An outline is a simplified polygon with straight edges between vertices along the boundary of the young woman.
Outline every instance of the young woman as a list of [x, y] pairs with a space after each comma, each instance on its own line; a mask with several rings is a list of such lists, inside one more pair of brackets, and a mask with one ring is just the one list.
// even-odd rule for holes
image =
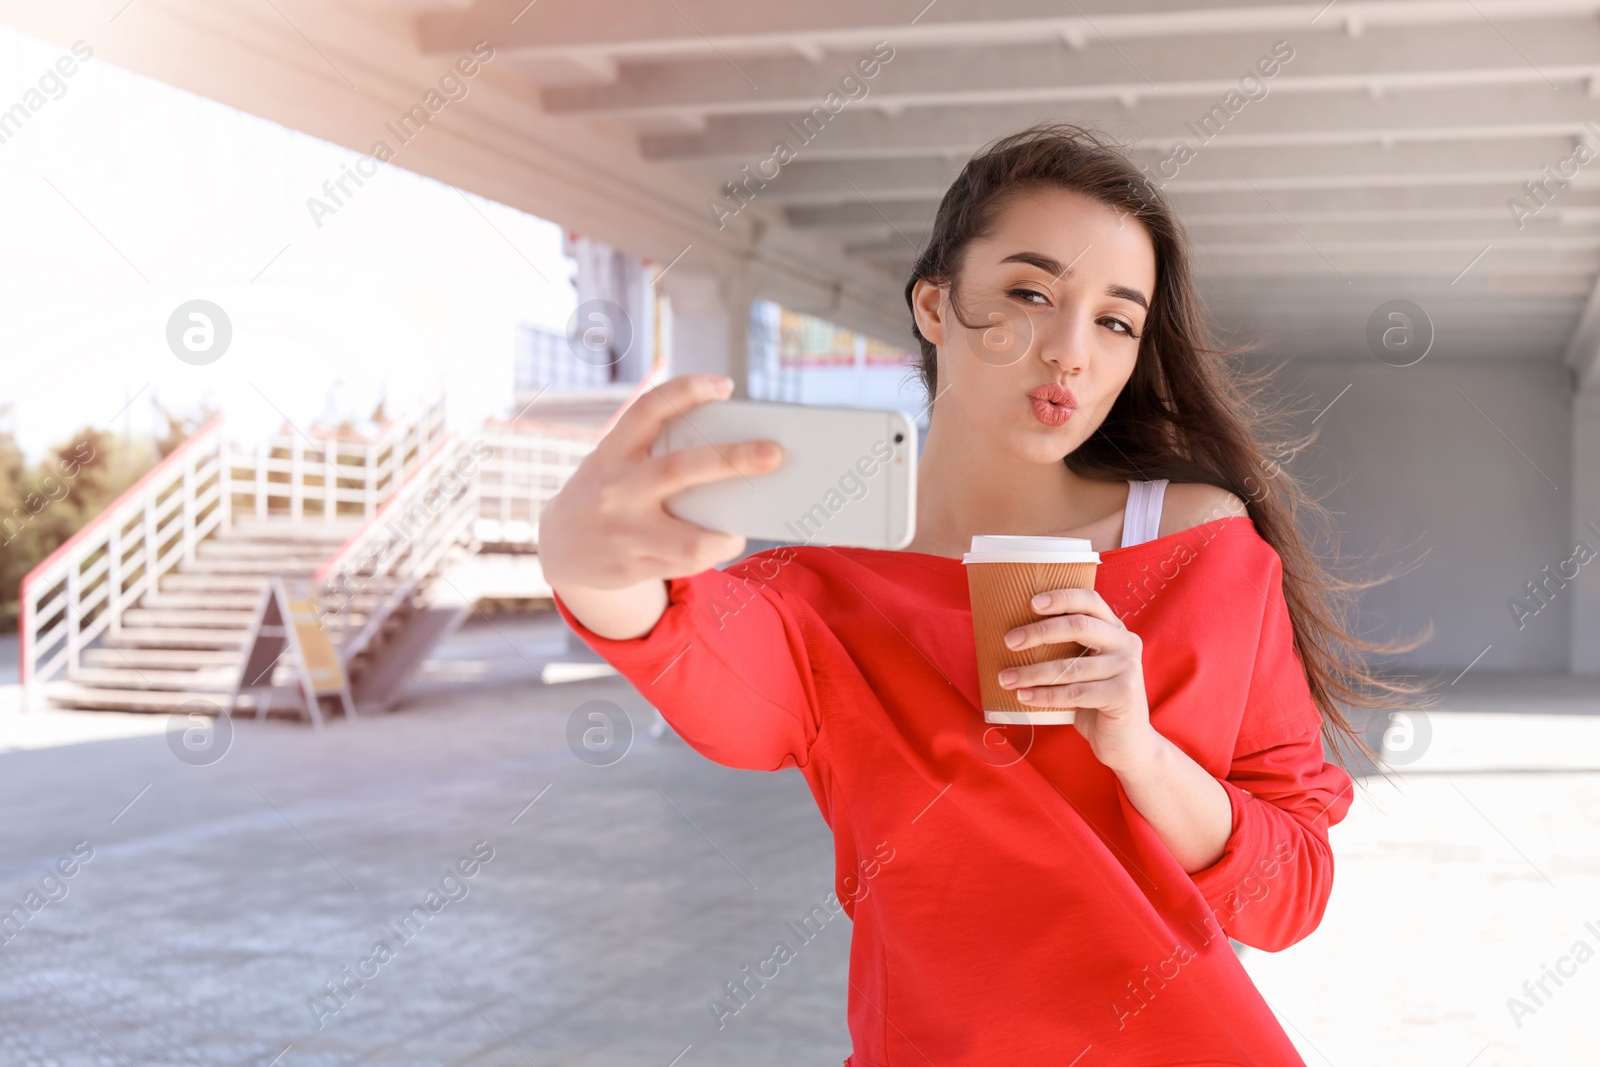
[[[709, 376], [676, 377], [638, 399], [542, 514], [539, 553], [562, 616], [702, 754], [732, 768], [801, 768], [835, 837], [837, 901], [853, 919], [847, 1020], [855, 1048], [845, 1065], [1282, 1065], [1303, 1063], [1238, 961], [1229, 939], [1273, 952], [1316, 929], [1332, 888], [1328, 827], [1343, 818], [1354, 796], [1351, 776], [1324, 758], [1323, 737], [1360, 741], [1338, 706], [1389, 706], [1398, 691], [1361, 667], [1362, 642], [1343, 623], [1351, 589], [1319, 566], [1296, 524], [1297, 513], [1325, 517], [1268, 454], [1258, 388], [1210, 345], [1189, 272], [1186, 238], [1170, 207], [1114, 144], [1076, 126], [1043, 125], [1000, 140], [973, 158], [947, 193], [906, 289], [932, 414], [918, 473], [916, 539], [906, 552], [800, 545], [740, 556], [745, 541], [672, 518], [661, 501], [688, 485], [769, 470], [782, 461], [769, 442], [691, 449], [652, 459], [648, 450], [667, 418], [728, 395], [730, 382]], [[1073, 726], [985, 727], [962, 554], [976, 533], [1087, 537], [1102, 558], [1094, 590], [1056, 590], [1034, 604], [1040, 619], [1016, 631], [1014, 648], [1074, 640], [1092, 651], [1001, 676], [1025, 704], [1079, 709]]]

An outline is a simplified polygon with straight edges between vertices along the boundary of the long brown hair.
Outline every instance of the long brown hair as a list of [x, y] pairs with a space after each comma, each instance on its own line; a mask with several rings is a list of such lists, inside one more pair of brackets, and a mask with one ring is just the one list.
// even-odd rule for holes
[[[1041, 123], [990, 143], [969, 161], [940, 202], [932, 232], [904, 288], [908, 308], [918, 279], [948, 287], [954, 317], [969, 329], [957, 298], [962, 261], [969, 243], [991, 231], [1003, 208], [1023, 193], [1054, 186], [1084, 194], [1143, 224], [1155, 248], [1157, 281], [1133, 373], [1097, 432], [1062, 461], [1077, 475], [1110, 480], [1162, 478], [1220, 486], [1243, 499], [1259, 535], [1279, 554], [1296, 649], [1323, 720], [1322, 735], [1337, 760], [1348, 769], [1350, 752], [1378, 764], [1378, 759], [1344, 709], [1421, 707], [1424, 686], [1381, 677], [1367, 666], [1365, 653], [1409, 652], [1431, 636], [1431, 628], [1413, 642], [1373, 642], [1354, 632], [1358, 593], [1393, 576], [1362, 580], [1338, 576], [1320, 561], [1314, 543], [1337, 561], [1336, 528], [1329, 513], [1277, 461], [1313, 443], [1317, 431], [1272, 444], [1300, 412], [1275, 400], [1269, 386], [1279, 366], [1248, 373], [1234, 358], [1257, 346], [1217, 347], [1193, 287], [1187, 234], [1168, 201], [1116, 143], [1088, 128], [1065, 123]], [[922, 349], [916, 369], [929, 398], [937, 398], [937, 348], [916, 328], [914, 314], [912, 330]]]

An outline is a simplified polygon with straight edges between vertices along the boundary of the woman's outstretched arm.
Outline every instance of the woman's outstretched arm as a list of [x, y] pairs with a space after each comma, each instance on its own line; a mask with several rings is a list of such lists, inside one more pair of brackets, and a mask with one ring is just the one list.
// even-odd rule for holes
[[650, 449], [671, 418], [730, 395], [732, 381], [719, 375], [674, 377], [637, 398], [539, 515], [537, 551], [545, 581], [565, 596], [578, 617], [595, 632], [617, 638], [638, 636], [650, 629], [666, 607], [664, 579], [697, 573], [743, 552], [745, 538], [706, 529], [674, 517], [664, 508], [664, 499], [689, 486], [774, 469], [782, 458], [776, 442], [749, 441], [730, 445], [702, 445], [651, 457]]
[[775, 769], [802, 761], [815, 734], [815, 709], [800, 622], [783, 598], [765, 585], [777, 553], [758, 553], [720, 571], [714, 565], [742, 553], [745, 538], [711, 531], [667, 513], [663, 501], [686, 486], [773, 469], [782, 453], [761, 456], [756, 442], [690, 448], [654, 457], [649, 450], [669, 418], [727, 395], [727, 380], [708, 376], [677, 377], [643, 395], [622, 417], [545, 509], [540, 519], [539, 554], [559, 611], [574, 632], [635, 685], [692, 747], [721, 764], [750, 769]]
[[556, 593], [556, 604], [579, 637], [625, 676], [691, 747], [715, 762], [740, 769], [773, 770], [805, 764], [817, 733], [817, 713], [808, 652], [798, 610], [767, 583], [794, 553], [781, 548], [751, 555], [724, 569], [711, 568], [691, 576], [670, 578], [664, 586], [667, 605], [654, 625], [642, 635], [613, 640], [594, 632], [575, 617], [565, 593]]

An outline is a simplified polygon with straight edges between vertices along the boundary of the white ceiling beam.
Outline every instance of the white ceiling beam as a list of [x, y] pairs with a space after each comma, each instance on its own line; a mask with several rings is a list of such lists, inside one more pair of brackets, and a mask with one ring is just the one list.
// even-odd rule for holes
[[[1194, 245], [1207, 248], [1254, 247], [1267, 244], [1298, 245], [1309, 241], [1319, 247], [1334, 243], [1392, 243], [1419, 247], [1457, 247], [1476, 251], [1485, 247], [1531, 249], [1600, 248], [1600, 222], [1577, 226], [1548, 225], [1516, 231], [1504, 216], [1468, 224], [1404, 223], [1388, 219], [1355, 223], [1303, 217], [1299, 220], [1266, 215], [1253, 224], [1207, 225], [1188, 218], [1183, 220]], [[853, 232], [826, 231], [847, 241], [846, 250], [856, 255], [858, 247], [904, 241], [919, 243], [932, 233], [929, 226], [882, 225], [857, 227]]]
[[[1274, 46], [1272, 37], [1211, 34], [1185, 39], [1136, 41], [1072, 51], [1056, 43], [1007, 46], [965, 45], [938, 50], [897, 52], [871, 83], [872, 100], [908, 107], [1194, 97], [1202, 109], [1221, 102]], [[1482, 22], [1436, 27], [1400, 27], [1370, 32], [1359, 39], [1316, 32], [1289, 42], [1295, 53], [1265, 84], [1269, 95], [1249, 106], [1262, 107], [1272, 95], [1364, 91], [1377, 86], [1389, 91], [1457, 86], [1583, 85], [1600, 72], [1600, 19], [1589, 17], [1525, 23], [1518, 30], [1529, 39], [1524, 48], [1511, 48], [1499, 28]], [[802, 113], [820, 105], [855, 60], [841, 60], [836, 66], [814, 65], [785, 50], [785, 54], [742, 63], [736, 58], [627, 64], [623, 79], [614, 85], [554, 87], [541, 91], [542, 104], [550, 113], [622, 117], [695, 107], [713, 114]]]
[[[1286, 216], [1294, 221], [1427, 220], [1437, 218], [1510, 218], [1505, 205], [1470, 185], [1436, 189], [1395, 187], [1366, 190], [1290, 190], [1275, 196], [1270, 207], [1252, 190], [1197, 195], [1169, 186], [1169, 199], [1186, 225], [1265, 221]], [[787, 208], [788, 223], [800, 227], [848, 231], [871, 225], [930, 226], [938, 205], [938, 196], [921, 199], [875, 198], [870, 204], [857, 197], [853, 201]], [[1567, 216], [1578, 222], [1593, 221], [1600, 213], [1600, 188], [1567, 189], [1561, 198], [1529, 221], [1531, 226], [1553, 217]]]
[[[1493, 312], [1506, 331], [1539, 332], [1553, 342], [1541, 350], [1545, 357], [1556, 362], [1568, 344], [1573, 323], [1600, 267], [1600, 251], [1542, 252], [1506, 252], [1498, 248], [1478, 261], [1474, 251], [1314, 249], [1304, 245], [1233, 255], [1215, 254], [1203, 248], [1192, 249], [1191, 267], [1196, 277], [1214, 282], [1236, 281], [1252, 286], [1264, 276], [1276, 278], [1292, 288], [1285, 317], [1320, 300], [1325, 289], [1352, 290], [1363, 282], [1405, 272], [1405, 281], [1382, 290], [1385, 295], [1367, 302], [1367, 310], [1398, 296], [1415, 299], [1418, 283], [1430, 277], [1447, 286], [1453, 278], [1473, 279], [1493, 287], [1486, 293], [1480, 290], [1476, 298], [1484, 312]], [[901, 279], [908, 278], [914, 259], [904, 247], [884, 246], [883, 254], [851, 256]], [[1263, 293], [1255, 290], [1237, 301], [1238, 306], [1211, 305], [1218, 322], [1233, 323], [1273, 302]], [[1530, 304], [1530, 293], [1559, 296], [1566, 303], [1543, 310]]]
[[1077, 0], [1055, 15], [1039, 16], [1040, 5], [1026, 0], [944, 0], [923, 10], [912, 23], [904, 4], [887, 0], [809, 0], [804, 4], [752, 4], [742, 0], [680, 0], [675, 4], [642, 4], [634, 0], [587, 0], [586, 4], [527, 4], [525, 0], [480, 0], [467, 12], [435, 12], [420, 17], [416, 34], [425, 53], [452, 53], [482, 38], [532, 59], [576, 48], [599, 48], [618, 58], [631, 60], [697, 56], [714, 60], [733, 53], [778, 55], [791, 50], [796, 37], [831, 51], [857, 52], [882, 39], [909, 50], [969, 45], [1027, 44], [1060, 39], [1066, 47], [1227, 31], [1254, 35], [1324, 33], [1347, 35], [1352, 26], [1367, 30], [1407, 26], [1432, 27], [1582, 16], [1600, 12], [1600, 0], [1405, 0], [1342, 0], [1331, 13], [1327, 1], [1239, 0], [1226, 4], [1173, 0]]
[[[1600, 234], [1566, 238], [1516, 238], [1486, 242], [1477, 238], [1446, 238], [1422, 240], [1342, 239], [1298, 234], [1286, 226], [1281, 233], [1250, 241], [1193, 241], [1191, 245], [1199, 255], [1214, 258], [1326, 255], [1337, 261], [1341, 253], [1416, 254], [1420, 257], [1441, 259], [1455, 264], [1458, 271], [1466, 267], [1473, 257], [1488, 248], [1496, 263], [1525, 253], [1533, 255], [1565, 255], [1571, 261], [1600, 262]], [[866, 259], [885, 259], [910, 255], [914, 244], [897, 237], [883, 241], [846, 245], [847, 253]]]
[[[1260, 206], [1284, 210], [1270, 198], [1273, 191], [1291, 189], [1484, 186], [1484, 204], [1504, 206], [1507, 198], [1522, 195], [1524, 182], [1540, 176], [1542, 166], [1552, 158], [1550, 145], [1533, 140], [1517, 144], [1515, 153], [1487, 143], [1465, 142], [1439, 146], [1400, 145], [1390, 149], [1355, 146], [1339, 150], [1307, 147], [1291, 153], [1254, 149], [1204, 151], [1162, 188], [1164, 192], [1243, 190], [1267, 197]], [[802, 158], [788, 164], [758, 192], [762, 198], [787, 204], [896, 200], [916, 198], [937, 199], [961, 171], [963, 161], [932, 157], [918, 160], [905, 159], [811, 163]], [[1555, 197], [1600, 186], [1600, 166], [1580, 170]], [[1149, 157], [1135, 153], [1135, 161], [1149, 162]]]
[[[1441, 211], [1283, 213], [1262, 212], [1227, 215], [1181, 215], [1182, 223], [1197, 242], [1232, 235], [1238, 227], [1292, 224], [1309, 233], [1314, 226], [1333, 227], [1345, 233], [1366, 225], [1381, 233], [1416, 233], [1425, 239], [1467, 232], [1493, 239], [1483, 231], [1490, 229], [1502, 235], [1508, 215], [1504, 210], [1479, 208]], [[842, 239], [886, 241], [900, 232], [914, 241], [931, 233], [931, 218], [897, 220], [892, 217], [846, 223], [811, 224], [798, 227]], [[1566, 213], [1565, 218], [1545, 213], [1529, 221], [1525, 232], [1534, 235], [1561, 232], [1565, 226], [1581, 226], [1585, 233], [1600, 227], [1600, 207]]]
[[[1541, 81], [1530, 85], [1411, 90], [1376, 100], [1364, 93], [1285, 96], [1245, 108], [1224, 128], [1217, 143], [1240, 147], [1519, 139], [1532, 136], [1600, 137], [1585, 124], [1600, 123], [1600, 110], [1581, 86], [1552, 87]], [[875, 109], [848, 107], [828, 121], [825, 131], [804, 146], [805, 157], [814, 160], [905, 157], [948, 151], [968, 156], [998, 135], [1043, 120], [1068, 121], [1095, 126], [1127, 142], [1167, 153], [1181, 141], [1195, 147], [1201, 140], [1195, 128], [1211, 102], [1174, 98], [1146, 100], [1130, 111], [1111, 101], [1080, 101], [1067, 110], [1056, 104], [993, 104], [915, 108], [891, 122]], [[702, 134], [641, 134], [641, 154], [650, 159], [747, 161], [770, 155], [775, 140], [788, 136], [784, 115], [711, 115]]]
[[[1368, 192], [1407, 188], [1428, 192], [1450, 185], [1480, 189], [1502, 190], [1523, 176], [1517, 172], [1492, 172], [1480, 175], [1367, 173], [1334, 176], [1238, 178], [1187, 183], [1188, 191], [1210, 193], [1248, 193], [1259, 196], [1264, 193], [1272, 198], [1267, 202], [1277, 206], [1279, 194], [1303, 193]], [[761, 195], [768, 201], [789, 206], [825, 207], [858, 200], [865, 194], [871, 204], [898, 198], [917, 198], [937, 201], [950, 184], [931, 179], [916, 186], [894, 185], [837, 189], [817, 187], [802, 189], [792, 185], [779, 192], [770, 188]]]

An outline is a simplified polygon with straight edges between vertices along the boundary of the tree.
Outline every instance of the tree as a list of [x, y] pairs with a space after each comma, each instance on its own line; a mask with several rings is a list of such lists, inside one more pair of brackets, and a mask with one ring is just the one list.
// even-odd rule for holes
[[12, 432], [0, 429], [0, 630], [11, 631], [17, 627], [21, 583], [25, 575], [98, 515], [189, 435], [169, 414], [169, 435], [157, 440], [130, 441], [110, 431], [87, 426], [71, 438], [51, 448], [35, 467], [29, 468]]

